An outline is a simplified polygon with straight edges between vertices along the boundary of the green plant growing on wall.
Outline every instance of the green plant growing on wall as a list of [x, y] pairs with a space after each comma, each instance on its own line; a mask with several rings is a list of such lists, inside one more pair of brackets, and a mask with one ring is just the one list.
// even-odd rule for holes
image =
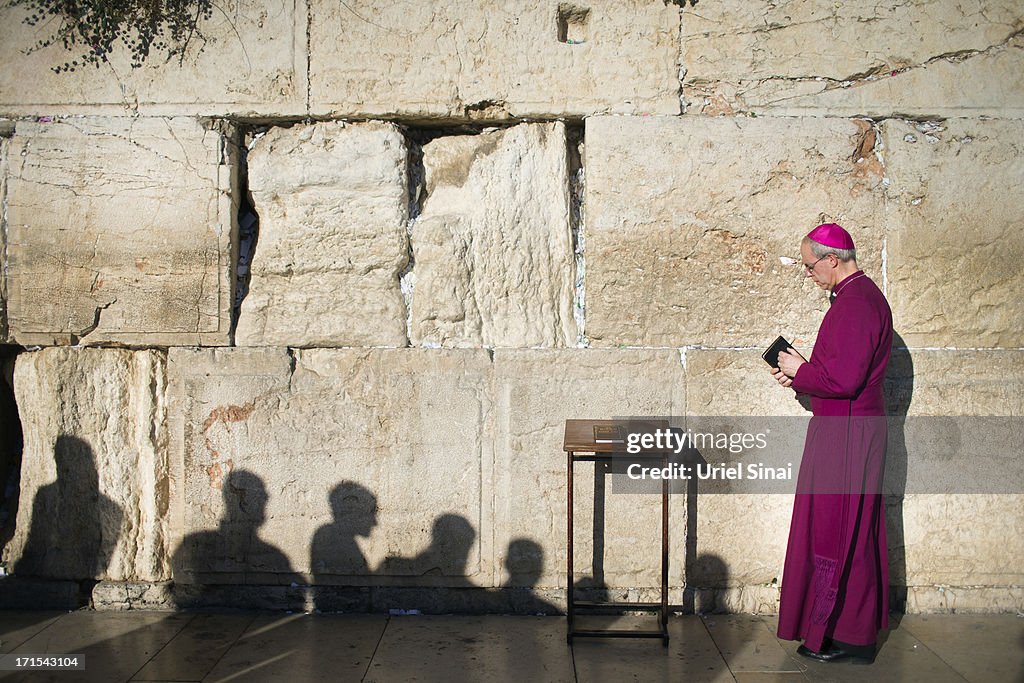
[[69, 52], [82, 51], [79, 56], [51, 69], [58, 73], [72, 71], [88, 65], [101, 66], [120, 42], [129, 50], [132, 68], [138, 68], [154, 53], [166, 53], [167, 60], [177, 57], [181, 64], [189, 46], [195, 41], [205, 41], [199, 27], [202, 22], [210, 19], [215, 8], [211, 0], [10, 0], [12, 5], [26, 7], [30, 14], [24, 20], [26, 25], [46, 29], [54, 25], [50, 35], [39, 40], [30, 50], [37, 50], [59, 43]]

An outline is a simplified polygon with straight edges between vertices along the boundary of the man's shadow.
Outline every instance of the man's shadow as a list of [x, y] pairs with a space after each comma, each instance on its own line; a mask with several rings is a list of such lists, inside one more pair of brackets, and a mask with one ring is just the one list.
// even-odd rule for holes
[[912, 400], [914, 387], [914, 372], [913, 361], [905, 342], [899, 334], [894, 333], [892, 350], [885, 384], [888, 419], [888, 441], [886, 467], [884, 478], [887, 542], [889, 556], [890, 606], [900, 614], [905, 613], [907, 596], [907, 578], [903, 513], [908, 467], [908, 453], [905, 436], [905, 424]]
[[539, 597], [536, 593], [536, 586], [543, 571], [544, 553], [542, 546], [535, 541], [525, 538], [516, 538], [509, 543], [505, 562], [505, 566], [509, 579], [500, 587], [507, 597], [511, 611], [517, 614], [546, 615], [553, 615], [561, 613], [557, 606]]
[[[261, 479], [253, 473], [245, 470], [234, 470], [225, 479], [222, 487], [224, 515], [217, 529], [192, 533], [184, 538], [172, 557], [172, 571], [176, 583], [195, 584], [198, 588], [193, 592], [184, 589], [179, 595], [179, 604], [186, 606], [198, 605], [207, 606], [219, 602], [222, 598], [209, 582], [249, 585], [287, 585], [304, 580], [293, 570], [290, 562], [280, 549], [260, 538], [258, 532], [265, 521], [268, 495]], [[295, 603], [291, 607], [301, 607], [299, 595], [286, 597]]]
[[55, 481], [40, 488], [33, 501], [30, 530], [22, 554], [13, 568], [16, 575], [80, 581], [101, 579], [104, 575], [121, 534], [123, 514], [118, 504], [100, 492], [98, 471], [93, 450], [87, 442], [77, 437], [62, 435], [55, 442], [53, 451], [57, 477]]
[[23, 446], [23, 433], [13, 387], [13, 374], [16, 355], [15, 347], [0, 346], [0, 552], [14, 535], [16, 519], [20, 495], [20, 474]]
[[357, 483], [343, 480], [330, 491], [329, 500], [333, 516], [333, 521], [320, 527], [315, 533], [311, 544], [310, 555], [311, 570], [314, 578], [316, 608], [321, 611], [334, 611], [352, 606], [348, 603], [339, 601], [332, 587], [338, 585], [351, 584], [354, 577], [366, 577], [372, 573], [365, 557], [356, 541], [356, 537], [367, 538], [377, 525], [378, 504], [376, 496], [368, 489]]
[[466, 518], [460, 515], [448, 513], [440, 516], [433, 522], [430, 545], [415, 557], [399, 557], [391, 556], [385, 559], [378, 571], [382, 574], [405, 576], [443, 576], [449, 579], [448, 583], [450, 587], [468, 587], [474, 585], [465, 578], [469, 554], [476, 539], [476, 531]]

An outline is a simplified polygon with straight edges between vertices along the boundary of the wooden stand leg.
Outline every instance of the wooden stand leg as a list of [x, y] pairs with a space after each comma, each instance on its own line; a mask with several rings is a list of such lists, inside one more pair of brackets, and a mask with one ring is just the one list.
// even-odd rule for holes
[[[663, 635], [662, 644], [666, 647], [669, 641], [668, 630], [668, 578], [669, 556], [668, 552], [669, 544], [669, 497], [668, 480], [662, 479], [662, 554], [661, 577], [661, 611], [660, 618]], [[667, 454], [663, 459], [663, 467], [667, 467]]]
[[566, 594], [567, 610], [567, 643], [572, 643], [572, 639], [574, 627], [574, 586], [573, 582], [574, 570], [574, 559], [573, 538], [574, 534], [573, 499], [574, 486], [573, 481], [574, 455], [573, 451], [567, 451], [567, 590]]

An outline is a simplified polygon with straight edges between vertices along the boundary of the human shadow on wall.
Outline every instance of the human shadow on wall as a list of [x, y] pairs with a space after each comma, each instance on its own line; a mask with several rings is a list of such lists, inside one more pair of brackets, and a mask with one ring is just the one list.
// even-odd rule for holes
[[702, 553], [694, 557], [687, 565], [685, 600], [694, 614], [703, 614], [729, 612], [729, 607], [724, 597], [729, 585], [729, 568], [724, 559], [718, 555], [711, 553]]
[[314, 591], [316, 608], [323, 612], [376, 610], [392, 608], [397, 610], [414, 609], [429, 612], [460, 611], [459, 596], [451, 591], [476, 586], [466, 578], [468, 560], [477, 536], [476, 530], [464, 516], [449, 513], [438, 517], [433, 521], [429, 546], [414, 556], [388, 555], [373, 569], [356, 542], [356, 537], [368, 537], [377, 525], [378, 504], [376, 496], [362, 485], [344, 480], [334, 488], [329, 496], [334, 520], [316, 530], [310, 549], [310, 564], [315, 584]]
[[508, 578], [501, 586], [502, 591], [506, 594], [511, 612], [519, 614], [554, 615], [562, 612], [555, 605], [539, 597], [536, 593], [536, 587], [543, 570], [544, 560], [544, 551], [540, 544], [528, 538], [516, 538], [509, 543], [506, 555], [505, 566]]
[[23, 434], [13, 386], [13, 372], [18, 347], [0, 346], [0, 553], [14, 535], [20, 492], [20, 472], [23, 444]]
[[356, 541], [357, 536], [367, 538], [377, 525], [378, 504], [376, 496], [366, 487], [351, 481], [343, 481], [332, 489], [328, 497], [333, 516], [333, 521], [320, 527], [314, 534], [310, 550], [310, 565], [316, 587], [315, 605], [320, 611], [334, 611], [339, 608], [338, 602], [329, 595], [327, 586], [339, 585], [339, 580], [348, 577], [364, 577], [372, 574], [366, 559]]
[[52, 446], [57, 480], [38, 489], [33, 501], [30, 530], [22, 553], [14, 567], [15, 575], [82, 581], [103, 578], [120, 537], [123, 514], [117, 503], [100, 492], [99, 477], [94, 453], [90, 445], [81, 438], [61, 434]]
[[885, 383], [888, 420], [888, 443], [884, 481], [887, 542], [889, 563], [890, 607], [900, 613], [905, 612], [907, 596], [907, 575], [904, 526], [903, 519], [908, 467], [908, 452], [905, 436], [905, 424], [912, 400], [914, 388], [914, 372], [913, 361], [905, 342], [899, 334], [894, 333], [892, 350]]
[[465, 578], [469, 554], [476, 539], [476, 531], [467, 519], [460, 515], [448, 513], [440, 516], [433, 523], [430, 544], [425, 550], [413, 557], [390, 556], [385, 559], [378, 571], [383, 574], [406, 576], [443, 576], [447, 578], [446, 584], [451, 587], [469, 587], [474, 585]]
[[[264, 483], [256, 474], [246, 470], [236, 470], [229, 473], [222, 484], [224, 515], [217, 529], [192, 533], [185, 537], [172, 556], [172, 570], [176, 584], [192, 584], [177, 594], [180, 606], [213, 606], [226, 600], [233, 603], [230, 592], [219, 593], [210, 581], [238, 585], [289, 585], [293, 583], [304, 583], [304, 579], [295, 572], [285, 554], [279, 548], [259, 538], [259, 530], [265, 522], [268, 496]], [[284, 594], [284, 607], [302, 609], [304, 599], [300, 590]]]

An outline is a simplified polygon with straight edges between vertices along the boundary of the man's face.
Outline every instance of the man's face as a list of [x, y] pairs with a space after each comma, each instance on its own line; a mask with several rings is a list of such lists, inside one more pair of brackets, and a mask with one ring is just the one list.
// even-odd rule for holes
[[809, 244], [805, 242], [801, 244], [801, 255], [805, 276], [811, 279], [819, 287], [826, 290], [830, 289], [832, 285], [832, 263], [830, 257], [826, 257], [819, 260], [813, 253]]

